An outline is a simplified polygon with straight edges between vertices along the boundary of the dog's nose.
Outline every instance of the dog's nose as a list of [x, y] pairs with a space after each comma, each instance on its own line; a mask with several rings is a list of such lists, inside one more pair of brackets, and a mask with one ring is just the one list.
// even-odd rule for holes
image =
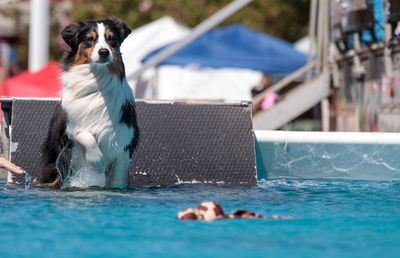
[[110, 53], [108, 49], [103, 48], [98, 51], [100, 57], [104, 58], [108, 57], [108, 56]]

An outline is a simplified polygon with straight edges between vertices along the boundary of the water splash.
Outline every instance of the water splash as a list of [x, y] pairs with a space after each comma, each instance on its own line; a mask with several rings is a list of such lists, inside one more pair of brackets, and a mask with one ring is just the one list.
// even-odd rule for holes
[[24, 171], [25, 177], [25, 190], [26, 190], [30, 189], [31, 181], [32, 183], [32, 178], [30, 174], [28, 172]]
[[[106, 183], [105, 173], [98, 173], [93, 170], [87, 163], [85, 157], [82, 152], [79, 148], [75, 148], [69, 149], [67, 144], [62, 150], [59, 155], [56, 162], [56, 167], [59, 174], [62, 180], [62, 189], [65, 189], [73, 187], [82, 188], [86, 188], [94, 186], [104, 187]], [[67, 157], [67, 159], [64, 158]]]
[[[66, 143], [58, 156], [56, 160], [56, 164], [55, 166], [60, 178], [61, 182], [62, 186], [63, 185], [65, 180], [67, 180], [70, 176], [70, 170], [71, 172], [70, 164], [66, 163], [67, 164], [63, 164], [65, 163], [64, 159], [62, 159], [63, 155], [69, 155], [64, 153], [67, 149], [69, 145], [69, 141], [67, 144]], [[66, 174], [64, 179], [62, 171], [66, 171]]]
[[96, 186], [100, 187], [104, 187], [106, 183], [105, 173], [97, 173], [86, 164], [84, 163], [85, 164], [81, 166], [76, 170], [74, 170], [74, 174], [68, 177], [68, 178], [63, 185], [62, 189], [63, 188], [75, 187], [80, 188], [86, 188]]

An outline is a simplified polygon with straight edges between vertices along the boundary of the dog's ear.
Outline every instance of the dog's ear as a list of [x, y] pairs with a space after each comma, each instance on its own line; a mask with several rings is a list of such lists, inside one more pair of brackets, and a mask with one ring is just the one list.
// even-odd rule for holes
[[63, 39], [71, 48], [72, 49], [77, 47], [78, 46], [79, 38], [79, 34], [84, 24], [83, 22], [77, 22], [72, 24], [71, 24], [64, 28], [62, 32], [61, 31], [61, 35]]
[[114, 24], [118, 30], [120, 34], [120, 43], [122, 43], [126, 37], [130, 34], [132, 30], [126, 25], [127, 24], [116, 17], [114, 15], [111, 19], [111, 20]]

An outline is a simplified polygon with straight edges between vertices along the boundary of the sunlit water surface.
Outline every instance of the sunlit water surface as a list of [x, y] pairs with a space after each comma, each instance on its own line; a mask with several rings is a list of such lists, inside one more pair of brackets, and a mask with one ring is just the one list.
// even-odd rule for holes
[[[242, 187], [228, 188], [213, 186], [182, 184], [171, 187], [149, 188], [135, 188], [127, 190], [115, 190], [93, 189], [77, 191], [52, 191], [40, 189], [26, 189], [0, 182], [0, 257], [28, 256], [33, 257], [146, 257], [151, 256], [174, 257], [353, 257], [400, 257], [400, 182], [317, 180], [272, 180], [259, 182], [258, 186], [249, 188]], [[200, 221], [180, 221], [176, 219], [177, 212], [186, 207], [194, 207], [203, 200], [212, 200], [220, 203], [226, 212], [241, 208], [251, 210], [267, 216], [277, 214], [297, 217], [291, 220], [239, 219], [208, 222]]]

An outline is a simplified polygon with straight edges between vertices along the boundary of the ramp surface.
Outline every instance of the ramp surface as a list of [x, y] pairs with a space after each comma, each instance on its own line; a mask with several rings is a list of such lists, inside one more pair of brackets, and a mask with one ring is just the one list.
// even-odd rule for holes
[[[171, 102], [151, 102], [137, 101], [137, 117], [141, 135], [138, 146], [133, 154], [130, 166], [130, 186], [139, 186], [171, 185], [179, 182], [222, 184], [231, 186], [236, 185], [256, 185], [256, 169], [254, 145], [254, 138], [251, 117], [251, 107], [247, 104], [195, 104]], [[14, 99], [12, 104], [11, 157], [11, 161], [19, 165], [24, 169], [32, 174], [38, 173], [40, 166], [40, 146], [46, 135], [50, 119], [58, 101], [34, 99]], [[12, 176], [10, 181], [23, 182], [24, 178]]]

